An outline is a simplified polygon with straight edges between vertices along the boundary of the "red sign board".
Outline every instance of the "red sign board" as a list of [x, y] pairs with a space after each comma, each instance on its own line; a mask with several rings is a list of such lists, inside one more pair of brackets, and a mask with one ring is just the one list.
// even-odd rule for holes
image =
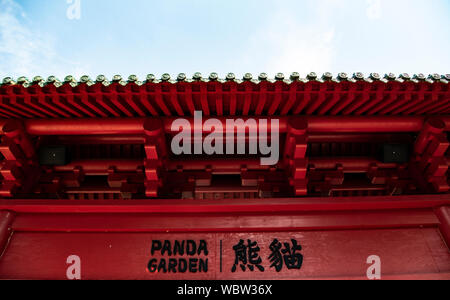
[[67, 279], [67, 271], [72, 265], [66, 260], [72, 255], [80, 258], [80, 273], [82, 279], [191, 279], [195, 280], [212, 279], [285, 279], [353, 277], [364, 279], [370, 266], [367, 262], [368, 257], [375, 255], [380, 257], [382, 274], [399, 275], [408, 273], [425, 274], [450, 272], [450, 254], [440, 235], [439, 230], [434, 228], [419, 229], [324, 231], [257, 233], [228, 233], [160, 234], [138, 233], [58, 233], [20, 232], [13, 235], [8, 250], [0, 262], [0, 278]]

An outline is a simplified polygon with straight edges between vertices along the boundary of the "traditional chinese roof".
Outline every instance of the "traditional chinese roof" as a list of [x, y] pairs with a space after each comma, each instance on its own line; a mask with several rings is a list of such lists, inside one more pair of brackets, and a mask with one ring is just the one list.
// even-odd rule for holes
[[444, 75], [434, 74], [427, 76], [420, 74], [412, 76], [403, 73], [399, 76], [389, 74], [382, 76], [374, 72], [367, 77], [360, 73], [356, 73], [352, 76], [342, 72], [335, 77], [329, 72], [320, 76], [312, 72], [303, 79], [297, 72], [288, 77], [280, 73], [270, 80], [265, 72], [256, 78], [247, 72], [241, 80], [231, 73], [221, 80], [216, 73], [210, 74], [208, 78], [203, 78], [199, 72], [190, 79], [184, 74], [179, 74], [175, 80], [168, 74], [162, 75], [160, 79], [150, 73], [143, 82], [134, 75], [129, 76], [127, 80], [118, 74], [110, 80], [100, 74], [95, 80], [83, 75], [78, 82], [73, 76], [67, 76], [62, 82], [52, 75], [46, 80], [38, 75], [31, 80], [21, 77], [16, 80], [9, 77], [4, 79], [0, 86], [0, 118], [19, 118], [23, 119], [40, 118], [81, 118], [114, 117], [185, 116], [192, 115], [193, 111], [200, 110], [206, 115], [215, 116], [238, 115], [242, 116], [267, 115], [308, 115], [331, 116], [345, 115], [352, 116], [401, 115], [444, 115], [450, 113], [450, 74]]

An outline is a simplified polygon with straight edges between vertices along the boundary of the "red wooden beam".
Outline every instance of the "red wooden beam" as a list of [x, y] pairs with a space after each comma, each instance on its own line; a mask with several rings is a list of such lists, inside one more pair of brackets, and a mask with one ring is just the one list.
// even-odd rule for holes
[[330, 211], [360, 211], [392, 209], [416, 209], [431, 208], [435, 209], [445, 206], [450, 206], [450, 195], [423, 195], [417, 196], [375, 197], [313, 198], [254, 199], [236, 200], [148, 200], [106, 201], [102, 200], [94, 201], [44, 200], [27, 200], [23, 199], [7, 200], [0, 200], [0, 210], [6, 210], [21, 213], [136, 213], [259, 213], [275, 212], [280, 213]]
[[[180, 167], [185, 171], [203, 171], [210, 168], [212, 172], [223, 171], [230, 171], [240, 173], [243, 167], [250, 170], [263, 170], [268, 171], [272, 168], [269, 166], [262, 166], [259, 159], [211, 159], [169, 160], [163, 167], [170, 171], [177, 171]], [[135, 172], [140, 168], [144, 168], [144, 161], [139, 159], [101, 159], [97, 160], [76, 160], [64, 166], [56, 166], [52, 168], [56, 172], [72, 172], [79, 166], [86, 175], [109, 175], [108, 170], [113, 166], [117, 172]], [[396, 169], [399, 165], [395, 163], [382, 163], [373, 158], [359, 157], [347, 157], [345, 158], [315, 158], [309, 159], [309, 165], [318, 170], [329, 170], [336, 169], [337, 165], [342, 165], [344, 172], [351, 173], [355, 173], [368, 172], [371, 165], [375, 165], [379, 168], [384, 169]]]
[[14, 221], [13, 228], [15, 232], [153, 232], [157, 233], [210, 232], [268, 232], [326, 230], [343, 230], [397, 228], [436, 227], [440, 224], [432, 209], [422, 209], [418, 210], [386, 211], [357, 212], [337, 212], [293, 213], [239, 214], [176, 214], [172, 213], [162, 214], [122, 214], [114, 216], [107, 214], [28, 214], [18, 215]]
[[[422, 130], [424, 123], [424, 117], [397, 117], [383, 116], [381, 117], [289, 117], [272, 118], [257, 117], [254, 119], [275, 119], [279, 120], [279, 132], [283, 133], [287, 132], [287, 126], [290, 119], [300, 118], [307, 121], [309, 133], [387, 133], [418, 132]], [[25, 121], [25, 126], [28, 133], [32, 135], [133, 135], [143, 134], [144, 126], [150, 119], [137, 119], [130, 118], [126, 119], [60, 119], [52, 120], [46, 119]], [[166, 133], [170, 133], [173, 121], [177, 118], [163, 118], [164, 128]], [[449, 130], [450, 128], [450, 118], [442, 118]], [[225, 128], [227, 118], [217, 118], [223, 123]], [[194, 122], [193, 118], [187, 118], [190, 122], [194, 129]], [[249, 118], [243, 118], [245, 121]]]

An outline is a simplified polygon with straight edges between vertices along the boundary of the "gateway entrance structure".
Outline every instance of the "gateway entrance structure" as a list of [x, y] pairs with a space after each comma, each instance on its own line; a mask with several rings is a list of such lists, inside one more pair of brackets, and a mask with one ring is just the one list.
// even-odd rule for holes
[[[76, 255], [81, 259], [83, 279], [235, 279], [366, 278], [367, 257], [380, 256], [384, 278], [450, 278], [450, 188], [449, 183], [450, 75], [386, 75], [340, 74], [335, 78], [327, 72], [320, 78], [312, 72], [303, 80], [297, 72], [287, 78], [280, 73], [271, 81], [262, 73], [257, 80], [247, 73], [241, 81], [229, 73], [223, 81], [214, 72], [206, 80], [199, 74], [188, 80], [182, 73], [173, 81], [167, 73], [160, 80], [149, 74], [144, 82], [131, 75], [127, 81], [116, 75], [110, 82], [102, 75], [93, 80], [84, 75], [78, 83], [71, 75], [61, 82], [54, 78], [4, 79], [0, 89], [0, 160], [0, 278], [66, 278], [67, 256]], [[212, 133], [207, 126], [195, 126], [195, 112], [202, 112], [203, 117], [226, 123], [227, 119], [256, 120], [250, 124], [273, 124], [254, 132], [266, 132], [269, 140], [274, 129], [279, 135], [279, 159], [276, 165], [262, 165], [260, 156], [248, 151], [243, 155], [175, 155], [170, 144], [179, 132], [172, 131], [175, 120], [182, 119], [192, 125], [192, 144], [200, 143]], [[166, 274], [148, 271], [150, 259], [181, 259], [177, 257], [152, 257], [151, 244], [155, 241], [206, 241], [209, 252], [207, 273]], [[278, 245], [280, 253], [286, 255], [289, 242], [302, 257], [301, 269], [272, 264]], [[239, 246], [252, 251], [257, 267], [248, 267], [252, 260], [247, 257], [244, 264]], [[254, 137], [248, 134], [234, 142], [249, 149]], [[247, 133], [253, 129], [237, 128]]]

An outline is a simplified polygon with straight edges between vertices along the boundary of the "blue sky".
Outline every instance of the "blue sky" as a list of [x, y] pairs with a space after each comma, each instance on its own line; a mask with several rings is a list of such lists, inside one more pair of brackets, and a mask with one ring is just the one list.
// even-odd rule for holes
[[66, 14], [72, 0], [0, 0], [0, 77], [12, 76], [16, 78], [23, 75], [28, 77], [56, 75], [61, 78], [68, 74], [79, 76], [104, 74], [108, 76], [136, 74], [141, 78], [150, 72], [158, 75], [167, 72], [174, 76], [181, 72], [191, 75], [197, 71], [206, 74], [217, 71], [223, 78], [229, 71], [237, 74], [266, 72], [272, 76], [277, 72], [300, 72], [303, 76], [310, 72], [341, 72], [418, 73], [450, 73], [450, 0], [193, 0], [81, 0], [80, 20], [70, 20]]

